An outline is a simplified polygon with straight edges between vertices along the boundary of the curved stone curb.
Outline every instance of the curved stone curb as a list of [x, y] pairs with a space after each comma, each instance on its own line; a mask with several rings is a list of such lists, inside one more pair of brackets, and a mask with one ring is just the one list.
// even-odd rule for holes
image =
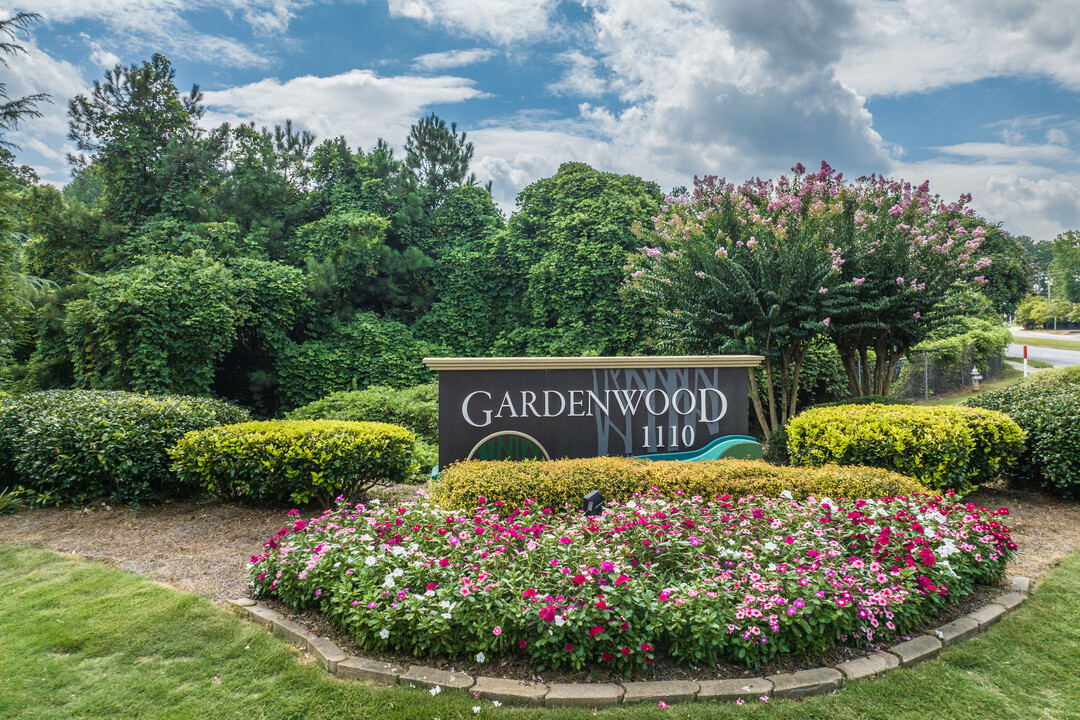
[[798, 698], [833, 692], [846, 682], [880, 675], [900, 667], [908, 667], [934, 657], [944, 648], [980, 634], [1026, 600], [1031, 581], [1023, 577], [1012, 577], [1010, 585], [1012, 591], [998, 596], [979, 609], [937, 628], [880, 652], [827, 667], [755, 678], [691, 681], [654, 681], [614, 683], [532, 683], [453, 672], [417, 665], [400, 666], [376, 660], [348, 655], [327, 638], [316, 637], [294, 622], [249, 598], [232, 599], [227, 603], [241, 616], [264, 627], [311, 654], [329, 672], [342, 679], [362, 679], [386, 685], [423, 687], [436, 692], [446, 689], [469, 690], [482, 697], [504, 704], [555, 707], [584, 707], [597, 708], [632, 702], [668, 703], [751, 700], [763, 697]]

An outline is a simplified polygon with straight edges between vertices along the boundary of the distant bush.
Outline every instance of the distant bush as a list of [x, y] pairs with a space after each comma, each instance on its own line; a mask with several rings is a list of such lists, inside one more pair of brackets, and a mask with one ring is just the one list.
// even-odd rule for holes
[[429, 443], [438, 443], [438, 383], [430, 383], [401, 389], [395, 389], [380, 385], [357, 391], [336, 392], [299, 408], [287, 414], [288, 419], [303, 420], [319, 419], [380, 422], [404, 426]]
[[871, 404], [812, 408], [795, 417], [787, 424], [788, 440], [787, 445], [792, 464], [813, 466], [828, 463], [869, 466], [891, 470], [914, 478], [936, 489], [968, 490], [972, 483], [985, 482], [1006, 469], [1022, 451], [1023, 432], [1006, 417], [975, 414], [955, 408]]
[[967, 401], [969, 407], [1000, 411], [1008, 415], [1027, 432], [1027, 441], [1018, 463], [1008, 476], [1014, 483], [1041, 486], [1066, 497], [1080, 498], [1080, 367], [1041, 372], [1022, 382], [1002, 389], [981, 394]]
[[600, 457], [547, 461], [469, 461], [455, 464], [446, 469], [432, 487], [432, 501], [447, 508], [474, 508], [482, 496], [487, 503], [502, 502], [506, 511], [523, 508], [530, 499], [543, 508], [561, 509], [566, 503], [579, 507], [585, 494], [598, 489], [606, 499], [625, 502], [637, 495], [654, 491], [669, 497], [712, 497], [723, 494], [779, 497], [788, 490], [796, 500], [808, 497], [878, 498], [922, 492], [926, 489], [915, 480], [879, 469], [830, 466], [814, 468], [795, 468], [775, 466], [761, 461], [725, 460], [692, 462], [660, 461], [615, 457]]
[[248, 412], [218, 400], [180, 396], [148, 396], [116, 391], [57, 390], [19, 395], [0, 401], [0, 470], [41, 500], [82, 503], [99, 496], [118, 503], [145, 503], [188, 494], [193, 488], [179, 480], [170, 470], [167, 449], [187, 432], [248, 419]]
[[210, 428], [185, 435], [170, 452], [175, 472], [186, 483], [201, 485], [212, 495], [229, 500], [236, 499], [304, 503], [314, 500], [327, 505], [339, 494], [354, 500], [375, 486], [404, 482], [416, 473], [414, 454], [416, 435], [403, 427], [381, 423], [316, 420], [286, 420], [253, 422]]

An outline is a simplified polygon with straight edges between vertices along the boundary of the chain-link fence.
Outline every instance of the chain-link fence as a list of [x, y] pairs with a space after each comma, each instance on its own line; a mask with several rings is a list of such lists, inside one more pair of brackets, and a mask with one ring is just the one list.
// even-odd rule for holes
[[973, 385], [972, 369], [976, 366], [981, 375], [980, 384], [999, 376], [1003, 370], [1003, 358], [1001, 353], [979, 357], [974, 344], [963, 348], [958, 355], [951, 353], [946, 356], [930, 352], [916, 352], [898, 363], [890, 394], [910, 399], [928, 399], [935, 396], [968, 388]]

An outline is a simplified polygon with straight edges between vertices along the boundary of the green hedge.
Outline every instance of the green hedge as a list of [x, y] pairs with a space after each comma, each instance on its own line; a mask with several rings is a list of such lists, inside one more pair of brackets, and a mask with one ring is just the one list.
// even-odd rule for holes
[[254, 421], [188, 433], [169, 451], [174, 461], [173, 469], [183, 481], [203, 486], [212, 495], [229, 500], [236, 499], [304, 503], [314, 500], [328, 505], [338, 494], [353, 500], [374, 486], [404, 482], [417, 472], [414, 458], [415, 434], [402, 427], [381, 423], [317, 420]]
[[100, 496], [114, 502], [136, 504], [185, 495], [194, 490], [170, 472], [168, 450], [186, 432], [249, 419], [246, 411], [217, 400], [179, 396], [147, 396], [117, 391], [54, 390], [13, 396], [0, 402], [0, 473], [28, 489], [41, 503], [82, 503]]
[[891, 470], [917, 479], [933, 488], [965, 491], [974, 483], [987, 482], [1006, 470], [1022, 452], [1024, 435], [1017, 424], [1004, 415], [974, 412], [963, 408], [906, 406], [871, 404], [812, 408], [798, 415], [787, 424], [787, 446], [792, 464], [813, 466], [829, 463], [875, 467]]
[[429, 383], [402, 389], [395, 389], [385, 386], [373, 386], [364, 390], [336, 392], [299, 408], [287, 414], [287, 418], [297, 420], [313, 420], [318, 419], [381, 422], [398, 425], [408, 428], [429, 443], [438, 443], [438, 383]]
[[796, 500], [810, 496], [823, 497], [866, 498], [904, 495], [927, 490], [920, 483], [898, 474], [871, 468], [848, 468], [832, 465], [816, 468], [796, 468], [776, 466], [761, 461], [727, 460], [693, 462], [661, 461], [614, 457], [546, 461], [468, 461], [449, 466], [432, 485], [431, 496], [434, 502], [448, 508], [474, 508], [482, 497], [487, 503], [502, 502], [506, 511], [524, 507], [529, 499], [543, 507], [562, 508], [566, 503], [580, 507], [584, 494], [598, 489], [606, 499], [625, 501], [654, 489], [667, 496], [765, 495], [778, 498], [786, 489]]
[[967, 401], [968, 406], [1006, 413], [1027, 432], [1027, 441], [1018, 463], [1009, 475], [1010, 480], [1019, 484], [1032, 484], [1044, 487], [1066, 497], [1080, 498], [1080, 367], [1039, 372], [1026, 381], [995, 391], [984, 393]]
[[[791, 463], [787, 445], [787, 424], [784, 424], [774, 432], [765, 445], [764, 460], [774, 464], [786, 465]], [[880, 395], [868, 395], [845, 398], [846, 399], [814, 404], [813, 408], [831, 407], [843, 405], [878, 404], [895, 405], [912, 405], [912, 401], [902, 398]]]

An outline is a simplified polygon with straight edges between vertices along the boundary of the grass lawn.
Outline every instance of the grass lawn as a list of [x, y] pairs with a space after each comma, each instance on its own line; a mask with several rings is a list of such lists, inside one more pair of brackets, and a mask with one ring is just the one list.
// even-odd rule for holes
[[1080, 718], [1080, 583], [1080, 552], [1049, 574], [1031, 600], [984, 635], [944, 652], [938, 660], [894, 672], [880, 679], [853, 683], [834, 695], [798, 701], [754, 702], [743, 706], [701, 703], [675, 706], [665, 710], [649, 705], [627, 706], [605, 711], [494, 708], [491, 703], [447, 690], [435, 698], [423, 690], [387, 688], [340, 681], [298, 658], [297, 652], [280, 639], [205, 600], [102, 565], [38, 549], [0, 545], [0, 718], [380, 718], [472, 718], [477, 704], [483, 717], [609, 718], [757, 718], [850, 720], [872, 718], [949, 719]]
[[[1038, 369], [1045, 369], [1054, 367], [1053, 365], [1047, 362], [1029, 358], [1028, 363], [1029, 369], [1033, 368]], [[1022, 357], [1006, 356], [1005, 355], [1004, 360], [1022, 364], [1024, 361]]]
[[[1023, 378], [1023, 371], [1006, 365], [1000, 375], [992, 381], [980, 383], [980, 393], [1005, 387]], [[961, 392], [950, 394], [942, 397], [932, 398], [928, 401], [916, 400], [917, 404], [932, 406], [957, 405], [977, 394], [968, 388]]]
[[1018, 345], [1026, 345], [1071, 350], [1080, 350], [1080, 341], [1072, 341], [1064, 339], [1038, 338], [1033, 338], [1018, 336], [1014, 336], [1012, 342]]

